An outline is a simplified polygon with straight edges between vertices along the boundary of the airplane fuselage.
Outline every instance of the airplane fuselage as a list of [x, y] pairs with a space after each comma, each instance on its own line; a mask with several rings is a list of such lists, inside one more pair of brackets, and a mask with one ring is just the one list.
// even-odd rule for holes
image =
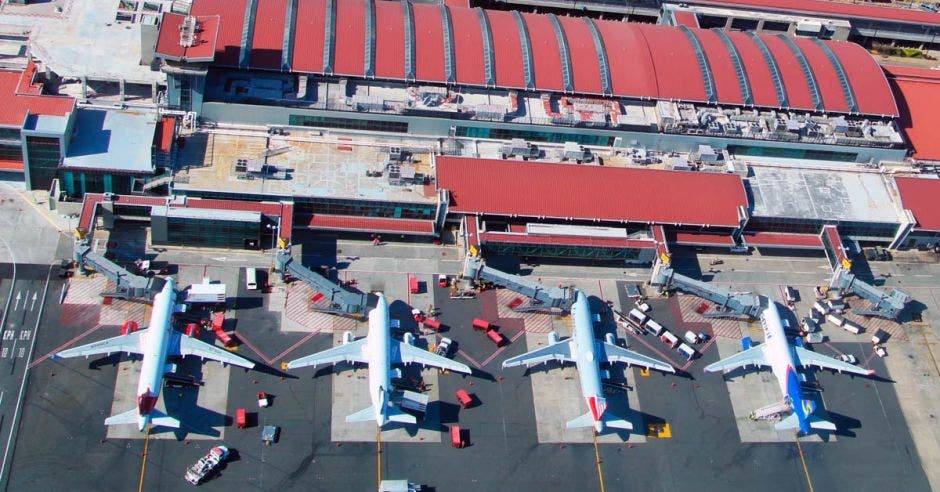
[[148, 330], [141, 341], [142, 345], [142, 361], [137, 390], [137, 400], [139, 415], [139, 429], [143, 430], [150, 421], [152, 411], [157, 403], [162, 387], [165, 366], [172, 327], [172, 317], [177, 296], [173, 279], [167, 279], [164, 289], [154, 297], [153, 307]]
[[768, 306], [762, 311], [761, 320], [764, 336], [765, 356], [778, 383], [779, 390], [784, 398], [788, 400], [793, 410], [797, 415], [802, 431], [808, 432], [810, 428], [805, 419], [813, 412], [812, 404], [804, 400], [793, 356], [793, 350], [786, 338], [779, 312], [775, 304], [768, 300]]
[[364, 356], [368, 362], [368, 378], [370, 399], [374, 410], [377, 425], [381, 426], [387, 423], [387, 413], [388, 401], [391, 385], [389, 355], [390, 357], [390, 342], [388, 304], [386, 299], [383, 295], [379, 295], [378, 306], [369, 313], [369, 326], [366, 344], [363, 346]]
[[578, 292], [576, 301], [571, 309], [571, 314], [574, 324], [571, 346], [571, 353], [575, 360], [581, 387], [582, 395], [595, 423], [595, 429], [599, 432], [603, 430], [604, 426], [602, 417], [606, 409], [606, 400], [603, 395], [601, 380], [590, 308], [587, 299], [582, 292]]

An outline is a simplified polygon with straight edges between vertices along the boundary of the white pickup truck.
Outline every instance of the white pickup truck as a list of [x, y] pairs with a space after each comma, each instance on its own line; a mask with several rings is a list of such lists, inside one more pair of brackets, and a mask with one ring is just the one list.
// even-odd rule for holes
[[216, 470], [219, 466], [229, 455], [229, 451], [227, 447], [223, 446], [216, 446], [211, 449], [208, 454], [202, 457], [186, 471], [184, 478], [190, 483], [194, 485], [198, 485]]

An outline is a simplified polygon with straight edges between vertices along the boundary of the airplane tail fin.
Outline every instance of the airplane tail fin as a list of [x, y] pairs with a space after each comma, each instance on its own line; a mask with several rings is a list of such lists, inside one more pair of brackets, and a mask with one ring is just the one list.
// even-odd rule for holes
[[104, 421], [106, 426], [118, 425], [137, 424], [140, 416], [137, 407], [132, 409], [109, 417]]
[[348, 423], [374, 421], [376, 417], [375, 416], [375, 411], [373, 406], [368, 407], [347, 416], [344, 420]]
[[390, 407], [387, 411], [387, 417], [389, 421], [401, 423], [412, 424], [416, 424], [416, 417], [412, 415], [402, 411], [396, 407]]
[[[833, 431], [837, 430], [836, 425], [833, 423], [817, 416], [813, 415], [809, 415], [806, 420], [810, 428], [820, 430], [824, 430]], [[799, 418], [796, 413], [792, 413], [774, 425], [776, 430], [790, 430], [800, 428]]]
[[158, 410], [154, 409], [150, 411], [151, 415], [151, 423], [155, 426], [159, 426], [177, 429], [180, 427], [180, 422], [176, 419], [165, 414]]
[[[606, 413], [602, 416], [602, 420], [605, 426], [613, 428], [628, 430], [633, 430], [633, 424], [624, 419], [608, 413]], [[567, 422], [566, 427], [570, 429], [589, 427], [595, 427], [596, 424], [592, 414], [589, 412]]]

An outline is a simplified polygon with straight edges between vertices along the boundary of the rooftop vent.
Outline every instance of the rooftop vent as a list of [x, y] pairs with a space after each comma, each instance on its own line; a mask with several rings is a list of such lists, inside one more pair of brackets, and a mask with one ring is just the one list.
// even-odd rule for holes
[[197, 40], [197, 33], [198, 23], [195, 17], [191, 16], [187, 16], [183, 21], [180, 27], [180, 46], [186, 48], [194, 46]]

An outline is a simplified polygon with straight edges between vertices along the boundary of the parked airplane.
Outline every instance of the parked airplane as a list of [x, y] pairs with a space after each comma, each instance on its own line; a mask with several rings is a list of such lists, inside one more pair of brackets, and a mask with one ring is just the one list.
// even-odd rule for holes
[[804, 434], [809, 433], [811, 429], [828, 430], [836, 430], [836, 425], [813, 414], [817, 407], [814, 401], [803, 397], [796, 368], [814, 366], [866, 376], [874, 375], [874, 371], [859, 368], [853, 365], [788, 343], [776, 305], [766, 297], [761, 296], [762, 312], [760, 318], [764, 334], [764, 343], [753, 347], [709, 365], [704, 370], [708, 372], [728, 371], [747, 366], [769, 366], [776, 377], [785, 403], [792, 411], [791, 415], [778, 422], [775, 427], [779, 430], [799, 428]]
[[292, 361], [286, 366], [290, 369], [338, 362], [367, 363], [369, 372], [368, 382], [371, 406], [347, 416], [346, 422], [363, 422], [373, 420], [381, 427], [389, 422], [416, 423], [415, 417], [400, 410], [390, 400], [392, 388], [391, 383], [392, 372], [401, 373], [391, 369], [391, 365], [415, 363], [470, 374], [471, 370], [468, 366], [415, 347], [413, 334], [406, 333], [403, 341], [393, 340], [390, 336], [390, 327], [388, 303], [383, 294], [379, 293], [377, 307], [369, 312], [369, 327], [367, 336], [355, 341], [351, 332], [345, 332], [342, 345]]
[[560, 342], [556, 332], [549, 334], [549, 345], [503, 361], [504, 368], [522, 365], [530, 366], [553, 360], [564, 362], [575, 362], [579, 373], [582, 394], [589, 409], [587, 413], [568, 422], [566, 428], [577, 428], [593, 426], [597, 432], [603, 431], [605, 425], [613, 428], [632, 429], [632, 424], [621, 418], [605, 412], [607, 404], [602, 391], [599, 364], [605, 362], [614, 363], [618, 362], [674, 373], [675, 369], [670, 364], [618, 347], [612, 334], [608, 334], [605, 341], [595, 339], [591, 314], [587, 298], [580, 290], [571, 309], [571, 315], [574, 321], [573, 337]]
[[167, 357], [193, 355], [251, 369], [255, 364], [216, 346], [185, 335], [172, 327], [172, 316], [176, 308], [177, 293], [174, 280], [168, 277], [162, 290], [154, 298], [150, 326], [146, 329], [58, 352], [53, 358], [65, 358], [124, 352], [142, 355], [142, 363], [137, 392], [137, 408], [106, 418], [105, 425], [136, 424], [141, 432], [150, 424], [167, 427], [178, 428], [180, 424], [178, 420], [155, 409], [163, 384], [164, 375], [175, 370], [174, 365], [166, 363]]

